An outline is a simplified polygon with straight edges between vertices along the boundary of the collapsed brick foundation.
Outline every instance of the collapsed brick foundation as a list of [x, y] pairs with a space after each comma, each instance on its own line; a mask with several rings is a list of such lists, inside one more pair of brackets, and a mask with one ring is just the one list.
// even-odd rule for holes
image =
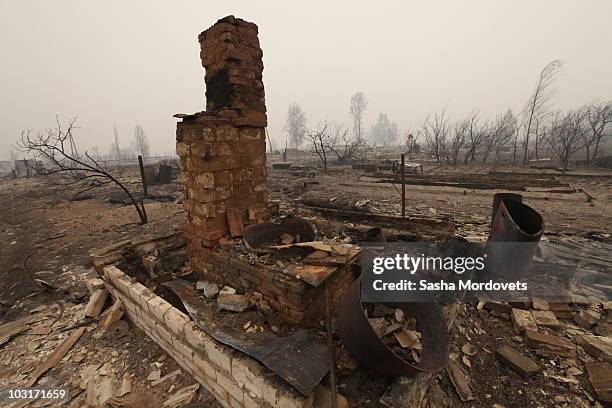
[[227, 284], [237, 289], [246, 290], [250, 289], [261, 293], [272, 308], [279, 312], [279, 316], [286, 322], [298, 326], [312, 326], [317, 325], [324, 315], [324, 298], [326, 285], [329, 291], [330, 300], [335, 303], [349, 288], [355, 278], [351, 263], [339, 268], [325, 280], [324, 284], [317, 286], [312, 286], [292, 275], [285, 273], [283, 269], [260, 264], [251, 264], [236, 254], [231, 252], [215, 249], [203, 249], [204, 257], [191, 259], [196, 271], [202, 278]]
[[261, 364], [247, 356], [219, 343], [198, 327], [189, 317], [141, 284], [135, 281], [114, 266], [104, 266], [103, 271], [106, 288], [115, 300], [121, 300], [128, 318], [160, 346], [184, 369], [188, 372], [206, 389], [213, 394], [218, 402], [226, 408], [249, 408], [260, 407], [293, 408], [309, 407], [312, 401], [303, 398], [289, 387], [272, 376], [265, 375], [266, 370]]

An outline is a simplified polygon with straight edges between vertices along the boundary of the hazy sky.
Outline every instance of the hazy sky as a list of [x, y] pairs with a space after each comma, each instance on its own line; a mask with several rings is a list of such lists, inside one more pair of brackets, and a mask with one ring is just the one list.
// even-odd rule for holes
[[0, 0], [0, 158], [8, 158], [8, 149], [24, 128], [43, 129], [54, 124], [56, 114], [66, 117], [78, 116], [81, 128], [75, 135], [81, 150], [96, 145], [104, 154], [109, 151], [115, 122], [123, 145], [131, 142], [137, 122], [142, 125], [155, 153], [174, 152], [176, 112], [191, 113], [205, 109], [204, 84], [197, 35], [220, 18], [230, 14], [258, 23], [264, 58], [264, 80], [271, 137], [284, 145], [284, 126], [288, 104], [297, 101], [304, 109], [310, 124], [326, 119], [349, 123], [349, 98], [357, 89], [365, 92], [369, 101], [365, 127], [373, 123], [378, 113], [383, 111], [404, 130], [416, 127], [427, 113], [445, 106], [455, 120], [476, 108], [485, 116], [494, 116], [510, 107], [519, 111], [533, 88], [538, 71], [548, 62], [557, 58], [566, 61], [557, 84], [556, 107], [565, 109], [593, 101], [612, 99], [612, 0], [542, 0], [382, 1], [374, 2], [340, 1], [120, 1]]

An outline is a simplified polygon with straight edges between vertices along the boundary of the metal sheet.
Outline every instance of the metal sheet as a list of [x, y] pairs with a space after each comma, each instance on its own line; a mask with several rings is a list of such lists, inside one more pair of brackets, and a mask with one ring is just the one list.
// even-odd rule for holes
[[[214, 303], [207, 302], [202, 298], [193, 293], [193, 285], [185, 281], [179, 279], [172, 281], [162, 284], [169, 288], [178, 296], [197, 325], [218, 341], [234, 348], [256, 359], [286, 381], [304, 396], [309, 396], [329, 370], [329, 362], [326, 345], [315, 342], [309, 332], [301, 331], [287, 337], [281, 337], [269, 332], [258, 332], [246, 333], [240, 321], [230, 321], [219, 314]], [[247, 320], [249, 315], [245, 312], [232, 315], [238, 319]]]

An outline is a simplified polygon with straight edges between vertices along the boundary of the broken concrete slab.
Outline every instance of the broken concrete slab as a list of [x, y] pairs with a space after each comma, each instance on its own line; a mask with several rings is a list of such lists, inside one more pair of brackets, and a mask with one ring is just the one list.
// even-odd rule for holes
[[526, 330], [530, 330], [537, 331], [537, 325], [530, 311], [516, 308], [512, 308], [511, 313], [511, 319], [514, 326], [517, 332], [520, 333], [524, 332]]
[[507, 365], [522, 376], [527, 378], [537, 373], [540, 369], [537, 363], [531, 359], [523, 355], [515, 349], [507, 345], [503, 345], [496, 351], [496, 355], [499, 361]]
[[552, 335], [541, 333], [536, 331], [526, 330], [524, 334], [525, 343], [532, 347], [543, 349], [553, 352], [555, 354], [567, 357], [576, 357], [576, 346], [568, 340]]
[[226, 310], [236, 312], [241, 312], [247, 309], [250, 304], [249, 297], [244, 295], [236, 294], [219, 294], [217, 298], [217, 305], [219, 310]]

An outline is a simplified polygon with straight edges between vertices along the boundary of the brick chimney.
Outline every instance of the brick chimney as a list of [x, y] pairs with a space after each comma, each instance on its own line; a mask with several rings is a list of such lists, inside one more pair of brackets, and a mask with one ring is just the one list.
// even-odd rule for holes
[[184, 204], [187, 214], [185, 230], [189, 253], [193, 257], [204, 256], [207, 248], [214, 247], [221, 237], [240, 237], [245, 225], [268, 221], [266, 174], [266, 146], [265, 129], [267, 122], [264, 88], [262, 80], [263, 65], [257, 25], [228, 15], [198, 36], [201, 49], [202, 64], [205, 69], [206, 95], [206, 111], [191, 115], [175, 115], [183, 120], [177, 124], [177, 152], [182, 170], [181, 174], [184, 193]]

